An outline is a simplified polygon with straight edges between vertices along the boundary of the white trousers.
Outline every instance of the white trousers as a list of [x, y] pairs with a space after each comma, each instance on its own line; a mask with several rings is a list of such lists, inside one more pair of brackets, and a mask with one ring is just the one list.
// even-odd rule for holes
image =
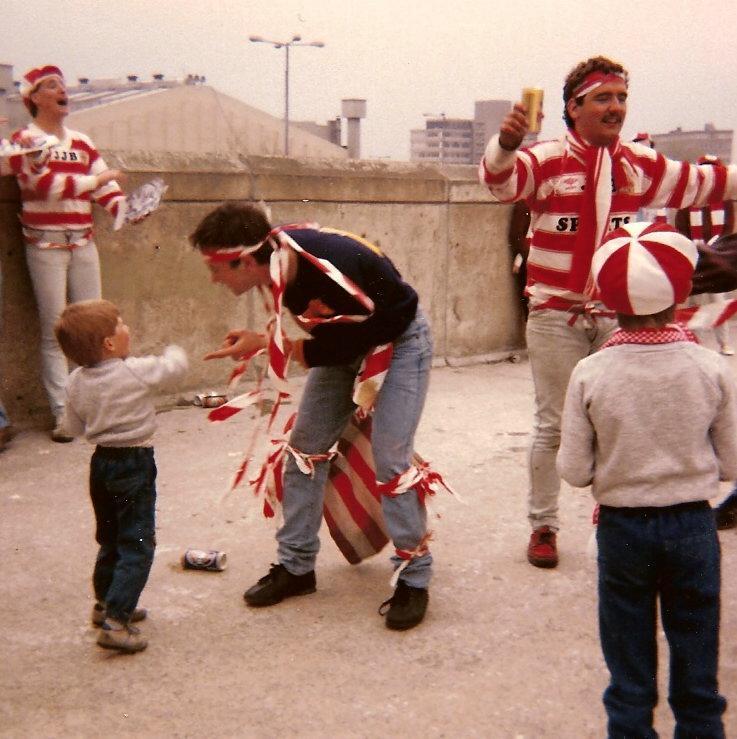
[[30, 244], [26, 245], [26, 259], [38, 307], [41, 337], [41, 353], [42, 379], [52, 412], [57, 419], [64, 409], [65, 387], [68, 370], [67, 361], [54, 336], [54, 324], [68, 303], [101, 298], [101, 282], [98, 252], [93, 240], [84, 245], [71, 248], [42, 249]]
[[533, 435], [529, 456], [530, 483], [528, 502], [528, 517], [533, 529], [548, 525], [554, 530], [559, 529], [558, 506], [560, 479], [556, 469], [556, 458], [560, 442], [561, 420], [566, 392], [571, 373], [578, 361], [599, 349], [617, 327], [616, 319], [580, 315], [572, 325], [568, 324], [573, 314], [558, 310], [530, 310], [526, 331], [526, 337], [535, 394], [535, 409]]

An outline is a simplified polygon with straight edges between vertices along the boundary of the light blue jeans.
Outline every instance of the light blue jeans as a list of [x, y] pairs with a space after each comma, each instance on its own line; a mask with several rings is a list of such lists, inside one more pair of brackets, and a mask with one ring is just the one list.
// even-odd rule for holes
[[[373, 417], [372, 446], [378, 482], [387, 482], [411, 467], [415, 436], [428, 388], [432, 354], [432, 340], [429, 326], [420, 309], [406, 331], [395, 342], [391, 365], [378, 397]], [[290, 440], [291, 446], [307, 455], [326, 453], [337, 440], [356, 408], [352, 401], [354, 381], [360, 364], [358, 360], [349, 366], [317, 367], [310, 369]], [[279, 562], [292, 574], [301, 575], [313, 570], [320, 544], [318, 534], [322, 518], [324, 492], [329, 466], [327, 462], [316, 463], [313, 477], [301, 473], [290, 454], [284, 472], [283, 525], [277, 532]], [[396, 548], [412, 550], [419, 544], [426, 532], [426, 510], [414, 489], [394, 497], [382, 496], [382, 509], [387, 529]], [[410, 561], [400, 578], [411, 587], [427, 588], [431, 577], [432, 556], [428, 553]], [[403, 561], [395, 555], [391, 557], [395, 568]]]
[[93, 241], [72, 249], [62, 248], [42, 249], [30, 244], [26, 245], [26, 259], [38, 307], [41, 337], [41, 352], [42, 378], [52, 412], [57, 419], [64, 409], [66, 379], [68, 374], [67, 361], [55, 338], [53, 326], [67, 304], [101, 297], [101, 281], [98, 251]]
[[597, 351], [618, 326], [615, 319], [597, 317], [579, 316], [573, 325], [568, 324], [571, 314], [560, 310], [543, 309], [530, 311], [526, 329], [526, 338], [535, 392], [535, 409], [533, 435], [529, 456], [530, 484], [528, 502], [528, 518], [533, 530], [546, 525], [557, 531], [559, 527], [558, 506], [560, 479], [556, 469], [556, 456], [560, 445], [561, 419], [568, 383], [573, 369], [579, 360]]

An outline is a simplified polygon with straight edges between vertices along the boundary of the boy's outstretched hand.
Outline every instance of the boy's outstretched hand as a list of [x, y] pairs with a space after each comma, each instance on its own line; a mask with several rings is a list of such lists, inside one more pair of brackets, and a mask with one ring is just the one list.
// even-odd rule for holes
[[246, 330], [230, 330], [226, 336], [220, 348], [205, 355], [203, 360], [217, 359], [229, 357], [236, 361], [240, 360], [243, 356], [267, 347], [267, 339], [265, 335]]

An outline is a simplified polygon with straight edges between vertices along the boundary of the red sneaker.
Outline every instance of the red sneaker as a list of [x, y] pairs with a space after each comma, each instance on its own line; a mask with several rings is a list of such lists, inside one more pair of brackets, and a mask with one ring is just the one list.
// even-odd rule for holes
[[527, 557], [529, 562], [536, 567], [547, 568], [553, 568], [557, 566], [558, 562], [558, 558], [556, 540], [556, 532], [551, 530], [549, 526], [543, 526], [534, 530], [531, 535], [527, 551]]

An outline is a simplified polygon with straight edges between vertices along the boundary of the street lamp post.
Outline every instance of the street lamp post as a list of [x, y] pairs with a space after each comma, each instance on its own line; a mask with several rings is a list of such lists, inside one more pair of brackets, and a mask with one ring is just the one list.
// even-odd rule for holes
[[289, 57], [290, 47], [295, 46], [309, 46], [321, 48], [325, 45], [322, 41], [303, 42], [300, 35], [294, 35], [290, 41], [276, 41], [264, 38], [260, 36], [253, 35], [249, 37], [249, 41], [255, 43], [266, 43], [271, 45], [277, 49], [284, 48], [285, 52], [285, 103], [284, 126], [284, 155], [289, 157]]

